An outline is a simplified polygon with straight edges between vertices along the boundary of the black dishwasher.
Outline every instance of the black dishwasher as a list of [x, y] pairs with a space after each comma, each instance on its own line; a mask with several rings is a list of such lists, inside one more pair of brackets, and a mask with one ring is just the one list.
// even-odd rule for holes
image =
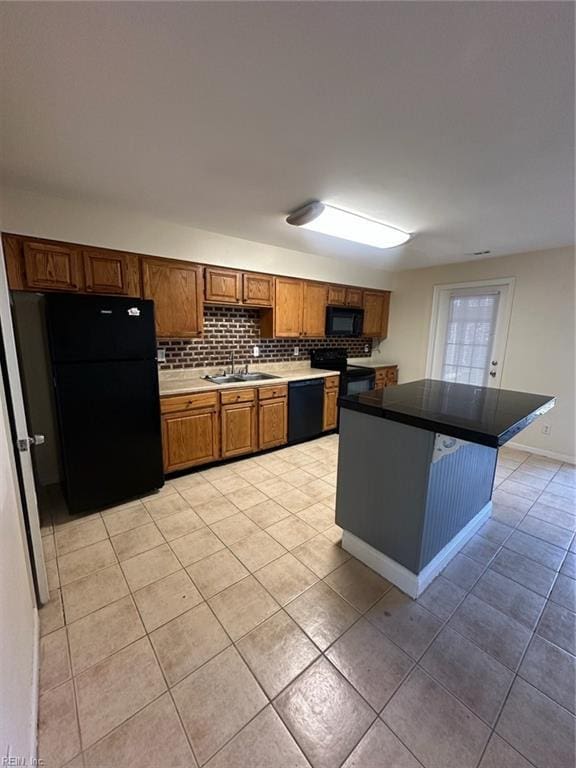
[[288, 402], [288, 443], [295, 443], [318, 436], [323, 432], [324, 378], [302, 380], [289, 383]]

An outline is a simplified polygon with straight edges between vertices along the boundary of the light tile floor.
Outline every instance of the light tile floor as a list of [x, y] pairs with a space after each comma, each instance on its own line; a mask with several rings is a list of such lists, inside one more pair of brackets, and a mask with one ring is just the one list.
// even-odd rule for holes
[[72, 521], [53, 494], [50, 498], [51, 518], [42, 526], [52, 599], [41, 611], [41, 682], [38, 749], [46, 765], [93, 768], [163, 768], [167, 766], [353, 768], [574, 768], [576, 546], [576, 467], [513, 450], [501, 450], [495, 484], [493, 516], [416, 603], [340, 549], [340, 529], [334, 524], [337, 436], [329, 437], [170, 480], [159, 494]]

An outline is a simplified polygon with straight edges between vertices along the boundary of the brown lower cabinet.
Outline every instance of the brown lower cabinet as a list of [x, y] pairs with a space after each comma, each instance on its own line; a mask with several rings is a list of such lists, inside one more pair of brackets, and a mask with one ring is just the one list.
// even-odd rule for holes
[[257, 413], [255, 392], [254, 388], [245, 390], [232, 390], [228, 392], [221, 392], [221, 452], [222, 458], [229, 458], [257, 451]]
[[375, 377], [375, 389], [382, 389], [386, 387], [394, 385], [398, 383], [398, 366], [385, 366], [383, 367], [377, 367]]
[[263, 387], [259, 389], [258, 422], [258, 450], [265, 450], [286, 444], [287, 440], [287, 426], [288, 422], [287, 401], [288, 385], [282, 385], [275, 387]]
[[324, 431], [328, 431], [337, 427], [338, 417], [338, 396], [339, 376], [327, 376], [324, 380], [324, 398], [323, 427]]
[[161, 399], [163, 456], [165, 472], [173, 472], [192, 466], [215, 461], [220, 457], [220, 422], [217, 392], [211, 392], [194, 395], [170, 397]]
[[[161, 398], [162, 429], [164, 472], [169, 473], [204, 464], [273, 448], [287, 443], [288, 410], [288, 387], [285, 383], [254, 388], [243, 388], [182, 395], [165, 396]], [[325, 378], [324, 417], [324, 430], [334, 429], [337, 425], [338, 375], [332, 375]]]

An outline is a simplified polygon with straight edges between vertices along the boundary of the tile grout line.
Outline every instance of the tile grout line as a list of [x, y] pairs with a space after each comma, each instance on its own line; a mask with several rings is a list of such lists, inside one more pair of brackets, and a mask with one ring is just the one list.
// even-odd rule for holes
[[[479, 565], [483, 565], [483, 570], [479, 577], [469, 589], [465, 591], [465, 593], [456, 607], [446, 619], [443, 619], [433, 612], [423, 606], [419, 606], [425, 610], [436, 618], [441, 620], [442, 623], [437, 632], [432, 639], [420, 656], [415, 662], [413, 658], [411, 658], [413, 665], [411, 669], [403, 679], [398, 685], [394, 691], [389, 697], [387, 701], [382, 710], [386, 707], [398, 690], [402, 685], [410, 674], [412, 674], [414, 669], [418, 668], [423, 669], [420, 665], [421, 660], [430, 647], [435, 641], [440, 633], [447, 627], [448, 623], [458, 608], [470, 593], [479, 580], [489, 568], [490, 564], [496, 555], [504, 546], [504, 541], [499, 547], [497, 551], [493, 557], [486, 564], [478, 563]], [[347, 632], [363, 618], [365, 618], [367, 613], [375, 604], [380, 601], [384, 595], [393, 587], [391, 585], [388, 590], [381, 595], [378, 599], [364, 611], [359, 611], [359, 615], [357, 619], [337, 638], [327, 647], [324, 651], [320, 650], [320, 656], [315, 658], [314, 661], [303, 670], [302, 670], [296, 678], [285, 686], [285, 688], [280, 691], [275, 698], [280, 695], [284, 690], [303, 674], [304, 674], [307, 669], [311, 666], [318, 661], [318, 659], [323, 657], [334, 667], [326, 655], [326, 652]], [[222, 627], [225, 633], [229, 639], [231, 643], [231, 647], [235, 648], [236, 652], [239, 653], [240, 657], [249, 669], [252, 676], [256, 681], [261, 689], [263, 690], [262, 687], [252, 671], [250, 666], [247, 661], [242, 654], [239, 647], [238, 647], [237, 643], [242, 639], [248, 634], [258, 628], [263, 623], [272, 617], [268, 617], [260, 622], [248, 632], [241, 636], [237, 641], [233, 641], [229, 635], [225, 627]], [[257, 582], [272, 599], [273, 599], [276, 604], [277, 602], [276, 598], [267, 590], [265, 586], [261, 584], [255, 576], [257, 572], [271, 563], [274, 562], [281, 557], [283, 557], [285, 553], [277, 557], [273, 559], [270, 563], [267, 563], [254, 571], [249, 570], [249, 572], [244, 578], [228, 586], [233, 586], [237, 584], [246, 579], [249, 575], [254, 576]], [[337, 592], [332, 588], [330, 584], [327, 584], [324, 580], [325, 578], [339, 568], [345, 564], [342, 564], [337, 566], [330, 571], [322, 577], [318, 577], [318, 574], [313, 574], [319, 579], [314, 583], [317, 584], [321, 581], [325, 583], [328, 587], [333, 590], [337, 596], [343, 599], [356, 610], [359, 610], [344, 597]], [[163, 675], [168, 691], [172, 690], [168, 684], [161, 665], [159, 663], [154, 647], [149, 638], [150, 634], [143, 623], [145, 635], [148, 639], [151, 646], [153, 650], [156, 661]], [[318, 531], [316, 528], [313, 535], [308, 539], [300, 543], [306, 543], [306, 541], [311, 541], [319, 536], [323, 536], [324, 532], [322, 531]], [[132, 603], [136, 608], [141, 619], [140, 611], [138, 607], [135, 603], [133, 595], [137, 590], [133, 590], [129, 587], [130, 592], [129, 593], [130, 598]], [[524, 656], [531, 641], [535, 634], [535, 627], [531, 632], [530, 638], [525, 648], [523, 653], [522, 658], [518, 666], [518, 669]], [[69, 656], [70, 662], [71, 667], [71, 655], [69, 645], [69, 641], [67, 627], [70, 626], [65, 620], [64, 626], [66, 629]], [[289, 616], [285, 610], [285, 606], [279, 604], [279, 610], [274, 612], [272, 615], [273, 616], [277, 615], [280, 611]], [[524, 517], [514, 526], [507, 526], [511, 528], [511, 532], [514, 532], [525, 517], [526, 517], [527, 513], [524, 513]], [[452, 696], [454, 696], [457, 701], [460, 701], [460, 699], [442, 686], [442, 684], [435, 680], [435, 679], [432, 675], [432, 679], [433, 679], [445, 690]], [[344, 675], [343, 679], [347, 681], [358, 694], [365, 700], [361, 693], [356, 689], [352, 683], [350, 683]], [[211, 596], [211, 598], [205, 598], [201, 595], [203, 599], [202, 602], [206, 603], [213, 614], [212, 607], [208, 604], [208, 599], [210, 599], [216, 595]], [[387, 640], [391, 642], [397, 647], [405, 653], [407, 653], [393, 642], [394, 641], [384, 633], [382, 633], [386, 638]], [[550, 599], [549, 596], [545, 600], [544, 605], [539, 615], [540, 617]], [[164, 540], [168, 545], [171, 551], [173, 551], [170, 545], [170, 541], [165, 538], [164, 534], [160, 531], [161, 534]], [[187, 573], [186, 568], [182, 563], [177, 555], [176, 557], [177, 561], [181, 564], [181, 569]], [[309, 589], [312, 587], [309, 587], [305, 590], [299, 595], [293, 598], [290, 602], [292, 602], [297, 599]], [[230, 548], [233, 544], [228, 545], [224, 542], [222, 542], [223, 546], [226, 550], [231, 551]], [[172, 574], [168, 574], [164, 576], [151, 583], [157, 583]], [[238, 732], [231, 737], [231, 739], [240, 733], [248, 724], [247, 722]], [[298, 548], [301, 544], [298, 544], [290, 550], [287, 551], [292, 555], [294, 549]], [[206, 527], [214, 533], [218, 539], [219, 538], [217, 534], [212, 529], [209, 525], [201, 526]], [[298, 513], [289, 512], [289, 510], [287, 510], [292, 517], [293, 518], [297, 518]], [[206, 663], [211, 660], [208, 660], [195, 670], [188, 674], [192, 674], [202, 667]], [[268, 697], [265, 691], [263, 692], [270, 705], [273, 701]], [[113, 603], [123, 599], [126, 596], [124, 596], [107, 604], [108, 605], [113, 604]], [[242, 541], [247, 538], [248, 538], [255, 533], [251, 533], [241, 539], [238, 541]], [[320, 502], [316, 501], [311, 501], [310, 507], [318, 503], [322, 503], [321, 499]], [[371, 724], [367, 730], [371, 728], [376, 719], [380, 718], [381, 719], [379, 714], [377, 714], [375, 720]], [[512, 683], [513, 684], [515, 680], [519, 675], [516, 670]], [[260, 531], [265, 531], [268, 529], [263, 528], [257, 524]], [[77, 722], [79, 719], [77, 708], [77, 702], [76, 705], [76, 712]], [[177, 708], [172, 697], [172, 700], [177, 711], [179, 716], [181, 716]], [[567, 555], [567, 551], [565, 551], [563, 562], [566, 560]], [[165, 626], [168, 622], [175, 619], [170, 619], [164, 624], [159, 626]], [[102, 606], [101, 608], [96, 609], [90, 613], [95, 612], [106, 606]], [[215, 617], [215, 621], [216, 620], [220, 626], [222, 626], [219, 621], [217, 617]], [[78, 621], [82, 619], [87, 617], [83, 616], [76, 620]], [[108, 534], [108, 538], [111, 539], [110, 535], [107, 528], [106, 529]], [[557, 577], [559, 572], [559, 571], [556, 571], [555, 581]], [[342, 676], [341, 672], [335, 668], [340, 676]], [[153, 521], [157, 529], [156, 520], [154, 519]], [[62, 607], [65, 618], [65, 610], [63, 605]], [[244, 514], [246, 510], [240, 510], [241, 513]], [[328, 537], [324, 537], [328, 541], [332, 541]], [[198, 606], [194, 606], [188, 610], [192, 610]], [[309, 638], [311, 639], [315, 647], [317, 646], [312, 639], [313, 638]], [[188, 612], [186, 610], [183, 614], [179, 614], [179, 616], [183, 615]], [[252, 487], [255, 487], [253, 483], [249, 481]], [[140, 526], [134, 526], [136, 527], [128, 530], [136, 530], [134, 529]], [[488, 653], [484, 649], [480, 649], [484, 652], [482, 653]], [[352, 752], [356, 748], [357, 744], [353, 747]], [[183, 537], [176, 537], [177, 539], [170, 540], [173, 541]], [[379, 631], [382, 631], [378, 627], [374, 627]], [[259, 711], [255, 717], [259, 714], [263, 710], [259, 710]], [[364, 735], [363, 733], [359, 741], [361, 741]], [[301, 562], [297, 556], [293, 555], [300, 562]], [[424, 671], [428, 676], [429, 674], [425, 669]], [[516, 553], [524, 557], [526, 557], [520, 553]], [[305, 563], [301, 563], [305, 567], [307, 567]], [[142, 553], [137, 553], [142, 554], [145, 552], [151, 550], [146, 550]], [[119, 725], [114, 728], [111, 732], [115, 730]], [[373, 707], [367, 702], [371, 709]], [[58, 555], [56, 555], [56, 560], [58, 560]], [[301, 627], [299, 627], [300, 631], [303, 631]], [[486, 654], [492, 658], [491, 654]], [[214, 659], [218, 654], [211, 658]], [[186, 679], [187, 675], [181, 680]], [[187, 734], [185, 728], [184, 730], [187, 737]], [[225, 746], [224, 744], [218, 751]], [[538, 537], [532, 537], [539, 540]], [[46, 637], [47, 636], [52, 633], [47, 633]], [[76, 694], [76, 690], [74, 686], [74, 691]], [[494, 730], [492, 727], [491, 734]], [[191, 505], [189, 506], [195, 511]], [[194, 583], [193, 578], [191, 583]], [[527, 588], [523, 585], [520, 585], [525, 588]], [[375, 626], [371, 623], [370, 621], [371, 626]], [[158, 630], [158, 627], [153, 628]], [[496, 719], [495, 724], [496, 726], [497, 721]], [[189, 574], [186, 575], [190, 578]], [[183, 534], [184, 536], [189, 534]], [[491, 543], [497, 543], [496, 541]], [[76, 549], [71, 551], [77, 551]], [[542, 567], [548, 567], [547, 565]], [[59, 630], [53, 630], [54, 632]], [[109, 656], [105, 658], [111, 658]], [[536, 690], [540, 690], [537, 687]], [[540, 693], [544, 693], [541, 690]], [[75, 703], [76, 701], [76, 695], [75, 697]], [[212, 759], [212, 755], [209, 759]], [[204, 557], [200, 560], [205, 559]], [[531, 561], [534, 562], [539, 562], [537, 561]], [[306, 635], [305, 629], [304, 634]], [[123, 648], [128, 647], [127, 645]], [[466, 706], [463, 702], [461, 703]], [[315, 479], [320, 479], [319, 477]], [[168, 494], [169, 496], [173, 494]], [[530, 535], [529, 533], [525, 535]], [[477, 560], [473, 562], [478, 562]], [[149, 586], [148, 584], [144, 586]], [[137, 639], [142, 639], [141, 637]], [[118, 650], [123, 650], [122, 648]], [[112, 656], [116, 654], [111, 654]], [[503, 709], [504, 704], [502, 704]], [[481, 722], [483, 720], [480, 718]], [[539, 563], [537, 564], [544, 565]], [[129, 716], [133, 717], [134, 715]], [[180, 721], [183, 727], [181, 720]], [[541, 491], [541, 493], [543, 492], [545, 491]], [[235, 556], [233, 552], [233, 556]], [[227, 587], [223, 589], [227, 589]], [[87, 616], [91, 614], [87, 614]], [[178, 681], [178, 683], [180, 682], [182, 681]], [[506, 698], [505, 700], [507, 700], [507, 696]], [[492, 540], [487, 539], [490, 541]], [[57, 566], [58, 568], [58, 561]], [[118, 651], [114, 652], [117, 653]], [[554, 701], [553, 699], [550, 700]], [[178, 514], [177, 513], [172, 514]], [[215, 594], [221, 594], [220, 593]], [[173, 618], [179, 618], [178, 617]], [[226, 494], [221, 494], [224, 495]], [[167, 516], [168, 517], [171, 515]], [[485, 537], [480, 537], [483, 538]], [[555, 546], [557, 545], [552, 545]], [[69, 553], [64, 553], [67, 554]], [[526, 558], [529, 559], [531, 558]], [[121, 563], [116, 563], [119, 564]], [[82, 578], [84, 577], [79, 577]], [[138, 641], [133, 641], [136, 642]], [[102, 660], [103, 661], [106, 659]], [[86, 670], [81, 670], [84, 671]], [[547, 694], [542, 694], [545, 695]], [[131, 718], [126, 718], [129, 719]], [[253, 721], [248, 721], [251, 722]], [[105, 734], [108, 735], [110, 734]]]

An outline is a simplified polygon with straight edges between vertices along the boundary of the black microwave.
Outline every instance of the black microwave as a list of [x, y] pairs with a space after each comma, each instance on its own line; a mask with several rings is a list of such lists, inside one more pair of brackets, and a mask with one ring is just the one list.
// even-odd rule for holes
[[364, 310], [355, 308], [331, 306], [328, 306], [326, 310], [326, 336], [340, 336], [357, 337], [362, 335], [363, 325]]

